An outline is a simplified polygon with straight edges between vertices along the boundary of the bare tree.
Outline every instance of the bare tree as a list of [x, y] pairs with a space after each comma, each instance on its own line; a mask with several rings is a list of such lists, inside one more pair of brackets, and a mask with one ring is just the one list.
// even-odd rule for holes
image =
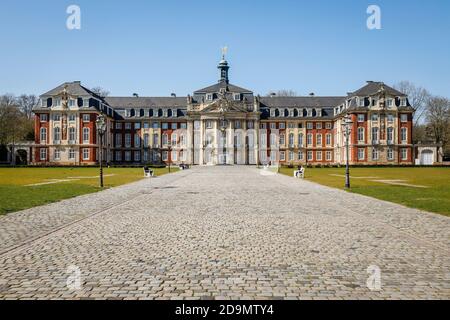
[[290, 97], [297, 96], [297, 94], [296, 92], [292, 90], [283, 89], [281, 90], [268, 92], [267, 96], [271, 96], [273, 95], [283, 97]]
[[103, 98], [106, 97], [110, 94], [110, 92], [106, 90], [101, 87], [97, 86], [98, 87], [91, 88], [90, 90], [99, 96]]
[[412, 83], [408, 81], [402, 81], [394, 86], [397, 90], [407, 95], [410, 103], [415, 109], [415, 116], [414, 125], [418, 125], [424, 121], [426, 116], [427, 110], [427, 103], [430, 98], [430, 94], [427, 90], [422, 87], [417, 86]]
[[34, 95], [29, 95], [23, 94], [17, 98], [17, 103], [21, 111], [25, 114], [28, 119], [32, 119], [33, 115], [32, 109], [38, 104], [38, 97]]
[[427, 115], [428, 125], [435, 142], [443, 144], [444, 151], [449, 146], [450, 138], [450, 101], [448, 98], [440, 97], [431, 97], [427, 105]]

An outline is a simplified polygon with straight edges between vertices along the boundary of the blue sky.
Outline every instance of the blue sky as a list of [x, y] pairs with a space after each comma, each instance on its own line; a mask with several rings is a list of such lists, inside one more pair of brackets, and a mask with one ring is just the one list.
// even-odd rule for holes
[[[116, 96], [130, 95], [135, 92], [143, 96], [167, 96], [173, 91], [180, 96], [216, 82], [218, 78], [217, 64], [220, 59], [220, 48], [225, 45], [229, 46], [230, 79], [232, 83], [251, 89], [257, 93], [265, 94], [271, 90], [292, 89], [302, 96], [312, 92], [321, 95], [343, 95], [360, 87], [368, 80], [378, 80], [391, 84], [403, 80], [408, 80], [427, 88], [434, 94], [450, 96], [450, 1], [379, 0], [255, 1], [208, 1], [168, 0], [164, 1], [52, 0], [29, 1], [15, 0], [0, 0], [0, 71], [0, 93], [29, 93], [40, 94], [66, 81], [80, 80], [87, 87], [102, 86]], [[81, 7], [81, 30], [69, 31], [66, 27], [66, 9], [71, 3]], [[367, 30], [367, 7], [371, 4], [379, 5], [382, 13], [382, 30]]]

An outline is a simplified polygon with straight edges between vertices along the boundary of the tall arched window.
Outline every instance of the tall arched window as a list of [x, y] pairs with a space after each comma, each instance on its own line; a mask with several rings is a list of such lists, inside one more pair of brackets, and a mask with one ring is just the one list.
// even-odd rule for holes
[[90, 137], [90, 129], [86, 127], [84, 128], [83, 129], [83, 143], [89, 143]]
[[41, 128], [40, 129], [40, 142], [41, 144], [45, 144], [47, 141], [47, 129], [43, 127]]
[[131, 109], [130, 112], [130, 117], [135, 117], [136, 116], [136, 112], [135, 109]]
[[289, 146], [293, 146], [294, 144], [294, 135], [295, 134], [291, 133], [289, 135]]
[[298, 145], [299, 147], [303, 147], [304, 142], [303, 141], [304, 138], [303, 133], [300, 133], [298, 136]]

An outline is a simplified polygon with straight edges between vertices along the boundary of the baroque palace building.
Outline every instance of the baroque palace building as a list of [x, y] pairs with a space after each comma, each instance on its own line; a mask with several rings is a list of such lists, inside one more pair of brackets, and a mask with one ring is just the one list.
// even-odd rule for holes
[[195, 165], [240, 164], [256, 165], [269, 163], [326, 165], [344, 164], [346, 160], [346, 141], [342, 124], [346, 116], [352, 120], [350, 139], [350, 165], [411, 165], [413, 161], [412, 124], [414, 110], [405, 95], [381, 82], [368, 81], [364, 87], [345, 96], [333, 97], [306, 96], [296, 97], [269, 96], [261, 97], [248, 90], [229, 83], [229, 66], [224, 57], [219, 63], [220, 79], [216, 84], [196, 91], [186, 97], [178, 97], [173, 94], [169, 97], [100, 97], [77, 81], [63, 84], [40, 96], [39, 106], [34, 109], [36, 141], [33, 147], [32, 162], [37, 165], [93, 165], [98, 163], [99, 140], [95, 122], [100, 113], [107, 118], [107, 130], [103, 140], [105, 162], [112, 164], [191, 164]]

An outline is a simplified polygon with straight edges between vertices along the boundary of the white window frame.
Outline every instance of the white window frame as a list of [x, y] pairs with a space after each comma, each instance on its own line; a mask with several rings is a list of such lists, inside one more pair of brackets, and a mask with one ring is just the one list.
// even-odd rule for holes
[[83, 132], [82, 130], [83, 138], [83, 144], [89, 144], [90, 142], [90, 128], [86, 127], [83, 127]]
[[89, 160], [90, 156], [90, 149], [88, 148], [83, 148], [82, 151], [82, 159], [85, 160]]
[[47, 128], [43, 127], [41, 127], [40, 130], [40, 142], [41, 144], [46, 143], [47, 143]]
[[76, 158], [76, 152], [74, 148], [70, 148], [69, 150], [68, 157], [69, 160], [75, 160]]
[[357, 157], [358, 155], [358, 160], [365, 160], [365, 148], [358, 148], [358, 152]]
[[82, 118], [82, 122], [90, 122], [90, 114], [83, 114]]
[[316, 151], [316, 161], [322, 161], [323, 157], [322, 159], [322, 151]]
[[40, 151], [40, 160], [42, 161], [46, 161], [47, 159], [47, 149], [45, 148], [41, 148]]
[[406, 148], [401, 148], [401, 160], [404, 161], [408, 159], [408, 149]]

